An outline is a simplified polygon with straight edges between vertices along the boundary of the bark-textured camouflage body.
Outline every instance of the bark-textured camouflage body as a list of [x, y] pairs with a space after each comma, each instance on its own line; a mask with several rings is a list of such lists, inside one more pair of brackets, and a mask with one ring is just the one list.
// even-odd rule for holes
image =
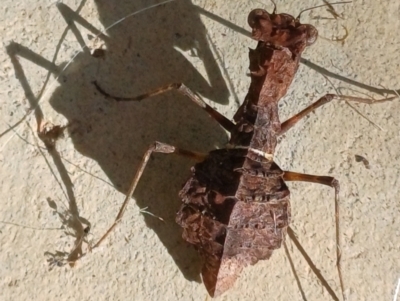
[[314, 26], [303, 24], [288, 14], [270, 14], [264, 10], [258, 9], [252, 11], [247, 19], [252, 29], [252, 37], [259, 42], [257, 47], [249, 52], [251, 84], [244, 102], [234, 117], [235, 127], [231, 133], [230, 148], [211, 151], [206, 159], [192, 168], [192, 175], [180, 192], [183, 202], [176, 219], [179, 225], [183, 227], [183, 238], [197, 249], [204, 260], [202, 275], [204, 283], [211, 296], [219, 295], [231, 287], [244, 267], [270, 257], [274, 249], [280, 247], [290, 220], [289, 191], [283, 180], [283, 172], [272, 159], [281, 127], [278, 114], [278, 102], [286, 93], [297, 70], [302, 51], [316, 40], [317, 32]]

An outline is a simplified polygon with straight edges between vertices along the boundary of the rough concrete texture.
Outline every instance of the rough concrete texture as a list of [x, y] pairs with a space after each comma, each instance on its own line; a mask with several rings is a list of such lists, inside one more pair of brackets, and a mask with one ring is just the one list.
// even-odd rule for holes
[[[106, 241], [72, 268], [67, 265], [49, 270], [48, 259], [57, 252], [67, 254], [74, 249], [75, 235], [90, 223], [91, 229], [86, 240], [97, 241], [114, 219], [131, 180], [148, 145], [157, 140], [199, 152], [225, 146], [228, 136], [219, 126], [188, 100], [174, 92], [138, 103], [117, 103], [100, 95], [91, 83], [95, 79], [110, 93], [123, 96], [133, 96], [171, 82], [184, 82], [226, 116], [231, 117], [248, 90], [248, 48], [257, 44], [242, 33], [248, 31], [247, 16], [251, 9], [262, 6], [272, 11], [270, 2], [218, 0], [177, 1], [132, 16], [107, 31], [107, 38], [95, 39], [95, 29], [103, 29], [123, 17], [157, 1], [63, 1], [64, 6], [48, 0], [26, 1], [3, 0], [0, 28], [4, 47], [0, 53], [1, 73], [0, 174], [1, 191], [0, 300], [206, 300], [206, 291], [199, 279], [199, 259], [195, 251], [180, 239], [181, 231], [173, 220], [180, 203], [177, 193], [189, 174], [190, 160], [168, 155], [156, 154], [149, 164], [122, 221]], [[400, 170], [399, 123], [400, 101], [373, 105], [355, 105], [360, 112], [384, 129], [379, 130], [344, 103], [333, 102], [319, 109], [286, 134], [280, 145], [275, 158], [283, 169], [313, 174], [335, 176], [341, 183], [340, 201], [343, 274], [348, 300], [391, 300], [400, 274], [400, 227], [399, 182]], [[399, 89], [400, 1], [356, 1], [335, 7], [344, 17], [336, 20], [323, 8], [304, 13], [301, 21], [313, 24], [319, 30], [320, 39], [303, 54], [307, 60], [337, 75], [378, 88]], [[334, 195], [331, 188], [309, 183], [289, 183], [292, 195], [293, 228], [302, 244], [335, 292], [340, 295], [338, 276], [335, 267]], [[283, 247], [268, 260], [246, 269], [232, 289], [218, 299], [223, 300], [303, 300]], [[287, 96], [281, 102], [281, 115], [284, 120], [325, 94], [334, 91], [331, 84], [320, 74], [302, 64]], [[306, 300], [331, 300], [323, 288], [291, 241], [286, 239]], [[59, 125], [70, 124], [65, 136], [57, 141], [55, 150], [48, 152], [37, 134], [37, 122]], [[278, 1], [278, 11], [296, 15], [300, 10], [317, 5], [323, 1]], [[343, 94], [380, 96], [331, 77], [331, 81]], [[89, 49], [100, 48], [108, 50], [101, 59], [90, 56]], [[363, 155], [370, 163], [370, 169], [355, 161], [354, 155]], [[38, 109], [18, 124], [31, 107]], [[332, 41], [345, 35], [345, 27], [349, 34], [344, 42]], [[139, 210], [145, 208], [165, 222]], [[76, 54], [66, 70], [64, 65]]]

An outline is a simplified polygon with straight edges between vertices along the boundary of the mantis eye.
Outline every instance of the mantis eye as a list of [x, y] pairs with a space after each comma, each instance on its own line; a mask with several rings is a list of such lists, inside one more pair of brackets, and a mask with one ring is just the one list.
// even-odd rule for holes
[[318, 31], [317, 30], [314, 26], [307, 24], [305, 29], [305, 32], [307, 36], [306, 41], [306, 45], [309, 46], [313, 44], [314, 44], [317, 39], [318, 35]]

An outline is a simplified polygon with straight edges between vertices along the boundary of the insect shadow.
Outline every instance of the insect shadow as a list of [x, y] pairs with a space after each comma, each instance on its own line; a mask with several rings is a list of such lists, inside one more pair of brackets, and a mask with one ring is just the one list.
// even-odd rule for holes
[[[111, 182], [120, 192], [125, 193], [144, 153], [150, 143], [157, 140], [206, 153], [216, 147], [222, 147], [228, 140], [225, 132], [203, 112], [183, 96], [173, 92], [137, 103], [118, 104], [100, 95], [92, 84], [94, 79], [107, 90], [120, 95], [138, 95], [168, 83], [182, 82], [201, 95], [221, 104], [228, 104], [228, 89], [207, 41], [206, 30], [197, 11], [190, 1], [176, 1], [166, 5], [154, 8], [127, 19], [109, 30], [104, 41], [106, 50], [104, 58], [93, 58], [88, 51], [80, 53], [66, 72], [60, 76], [60, 85], [51, 96], [50, 103], [56, 111], [66, 117], [70, 125], [70, 136], [76, 150], [97, 162]], [[155, 232], [187, 279], [198, 281], [200, 265], [196, 252], [182, 241], [180, 228], [175, 224], [175, 215], [180, 203], [177, 193], [190, 172], [190, 166], [194, 163], [189, 160], [160, 155], [155, 157], [146, 172], [134, 197], [139, 208], [147, 207], [154, 214], [163, 218], [165, 223], [149, 215], [144, 215], [146, 225]], [[140, 1], [112, 4], [108, 1], [96, 1], [100, 20], [106, 27], [131, 12], [150, 6], [148, 1]], [[197, 71], [181, 52], [191, 53], [201, 60], [208, 77], [208, 81]], [[77, 20], [78, 18], [73, 11], [64, 5], [59, 5], [62, 14], [68, 20]], [[76, 36], [82, 33], [73, 30]]]

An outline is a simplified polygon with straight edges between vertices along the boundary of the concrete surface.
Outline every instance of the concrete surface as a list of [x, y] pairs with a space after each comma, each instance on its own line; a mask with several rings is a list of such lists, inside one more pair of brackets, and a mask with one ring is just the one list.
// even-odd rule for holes
[[[248, 48], [256, 44], [241, 32], [248, 31], [247, 15], [251, 9], [263, 6], [271, 11], [272, 4], [247, 1], [176, 1], [131, 17], [107, 31], [107, 38], [95, 39], [95, 28], [103, 29], [122, 17], [146, 7], [156, 1], [63, 1], [64, 6], [48, 0], [26, 1], [3, 0], [0, 20], [3, 45], [1, 53], [0, 160], [1, 165], [0, 300], [205, 300], [207, 295], [199, 277], [199, 260], [195, 251], [183, 243], [180, 230], [173, 219], [180, 202], [177, 193], [189, 174], [190, 160], [159, 154], [152, 159], [120, 225], [100, 247], [75, 265], [49, 268], [48, 260], [54, 255], [67, 254], [75, 249], [76, 235], [82, 237], [84, 227], [91, 225], [87, 240], [95, 242], [113, 221], [142, 156], [149, 144], [156, 140], [199, 151], [222, 147], [228, 139], [227, 134], [190, 102], [173, 92], [139, 103], [116, 103], [101, 96], [91, 83], [95, 79], [106, 89], [116, 95], [133, 96], [171, 82], [183, 82], [206, 98], [219, 111], [231, 117], [248, 90]], [[397, 281], [400, 276], [399, 183], [400, 168], [399, 121], [400, 103], [396, 100], [390, 103], [356, 106], [363, 114], [384, 129], [379, 130], [345, 104], [337, 102], [326, 105], [286, 134], [277, 151], [277, 162], [285, 169], [306, 173], [335, 176], [341, 182], [341, 236], [343, 247], [343, 273], [348, 300], [392, 300]], [[302, 22], [314, 24], [321, 38], [303, 54], [307, 60], [338, 75], [378, 88], [399, 89], [400, 1], [357, 1], [336, 7], [344, 19], [333, 20], [324, 7], [302, 14]], [[293, 228], [302, 244], [336, 293], [340, 294], [335, 264], [334, 196], [331, 188], [307, 183], [289, 183], [292, 194]], [[283, 248], [276, 251], [271, 259], [246, 269], [234, 287], [218, 300], [303, 300]], [[282, 121], [333, 89], [322, 75], [303, 65], [281, 107]], [[331, 300], [289, 238], [289, 248], [307, 300]], [[56, 150], [48, 152], [36, 134], [38, 119], [41, 124], [70, 125], [65, 136], [56, 142]], [[323, 3], [315, 1], [289, 1], [277, 1], [278, 11], [296, 15], [299, 11]], [[331, 77], [333, 84], [345, 94], [379, 96]], [[108, 50], [103, 58], [93, 58], [87, 50], [101, 47]], [[355, 161], [354, 155], [362, 155], [370, 161], [370, 170]], [[17, 124], [40, 97], [36, 112]], [[345, 33], [344, 26], [349, 32], [344, 43], [333, 41]], [[145, 207], [150, 212], [163, 218], [164, 222], [139, 210]], [[61, 69], [78, 52], [66, 70]], [[78, 27], [68, 29], [67, 20]]]

